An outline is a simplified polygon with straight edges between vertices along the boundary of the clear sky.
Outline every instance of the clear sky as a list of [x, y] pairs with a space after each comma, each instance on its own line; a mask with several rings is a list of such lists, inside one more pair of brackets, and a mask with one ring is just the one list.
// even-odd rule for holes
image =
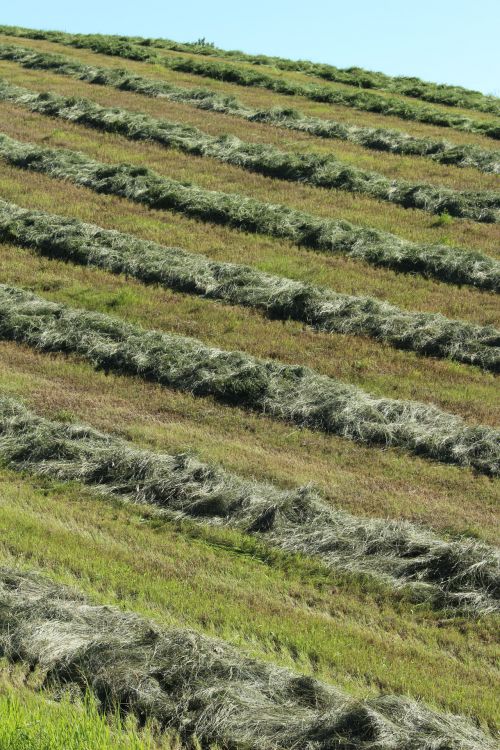
[[0, 23], [87, 33], [92, 32], [166, 37], [180, 41], [193, 41], [202, 37], [224, 48], [326, 62], [342, 67], [354, 65], [391, 74], [415, 75], [428, 80], [462, 85], [500, 96], [500, 0], [417, 0], [413, 2], [402, 0], [288, 0], [252, 0], [248, 2], [224, 0], [132, 0], [74, 0], [12, 0], [1, 4]]

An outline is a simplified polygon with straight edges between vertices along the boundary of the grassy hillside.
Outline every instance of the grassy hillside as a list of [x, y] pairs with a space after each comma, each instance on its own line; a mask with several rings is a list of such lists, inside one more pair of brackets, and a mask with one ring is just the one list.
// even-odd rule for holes
[[[477, 165], [385, 150], [367, 142], [320, 136], [317, 122], [384, 130], [376, 137], [446, 142], [443, 153], [480, 153], [489, 165], [498, 162], [498, 100], [471, 92], [356, 70], [348, 71], [159, 40], [71, 37], [0, 27], [0, 398], [38, 425], [36, 440], [25, 416], [10, 422], [10, 406], [0, 409], [0, 624], [0, 747], [72, 747], [175, 748], [186, 745], [249, 748], [380, 748], [477, 750], [494, 745], [499, 730], [497, 640], [500, 583], [498, 498], [500, 317], [498, 299], [500, 248], [498, 223], [453, 216], [418, 196], [420, 209], [357, 188], [353, 175], [375, 173], [379, 185], [415, 183], [458, 201], [466, 192], [500, 201], [498, 172]], [[164, 475], [159, 454], [190, 456], [193, 475]], [[118, 452], [114, 457], [97, 442], [82, 455], [79, 440], [93, 435], [81, 423], [101, 431]], [[322, 168], [340, 162], [344, 183], [325, 186]], [[364, 112], [359, 93], [395, 105]], [[315, 118], [315, 134], [293, 127], [299, 116]], [[35, 65], [9, 45], [43, 54]], [[166, 119], [175, 138], [166, 143], [158, 135]], [[122, 618], [132, 629], [122, 643], [117, 634]], [[210, 191], [227, 194], [230, 216]], [[248, 168], [248, 154], [258, 154], [259, 170]], [[174, 676], [166, 652], [179, 659]], [[314, 163], [316, 183], [303, 180]], [[75, 622], [63, 607], [74, 603]], [[315, 101], [328, 88], [331, 101]], [[100, 664], [95, 642], [107, 657]]]

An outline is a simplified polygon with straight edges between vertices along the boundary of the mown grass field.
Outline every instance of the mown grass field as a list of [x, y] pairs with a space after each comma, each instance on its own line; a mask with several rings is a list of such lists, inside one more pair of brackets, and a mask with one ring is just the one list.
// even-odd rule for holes
[[[149, 617], [161, 626], [187, 628], [228, 641], [247, 655], [310, 675], [361, 699], [391, 693], [422, 701], [431, 708], [463, 715], [487, 731], [498, 732], [498, 614], [474, 616], [413, 602], [407, 591], [367, 575], [328, 570], [312, 558], [275, 551], [245, 533], [164, 518], [151, 510], [97, 497], [80, 485], [31, 476], [0, 466], [0, 566], [40, 571], [54, 581], [73, 586], [99, 604], [108, 604]], [[271, 416], [160, 386], [130, 375], [97, 372], [75, 354], [48, 353], [0, 339], [0, 394], [18, 398], [39, 414], [68, 423], [79, 420], [153, 451], [192, 453], [241, 476], [271, 482], [284, 489], [313, 484], [330, 504], [361, 516], [408, 520], [433, 530], [444, 538], [461, 538], [499, 544], [498, 478], [374, 445], [367, 445], [274, 420]], [[277, 321], [256, 310], [158, 287], [94, 268], [48, 259], [26, 248], [4, 242], [0, 244], [0, 283], [31, 290], [45, 299], [110, 315], [147, 328], [194, 337], [209, 345], [293, 365], [303, 365], [379, 396], [434, 404], [473, 425], [499, 426], [498, 377], [477, 367], [400, 350], [366, 337], [319, 332], [294, 320]], [[358, 260], [311, 251], [287, 241], [192, 219], [173, 211], [151, 209], [131, 201], [9, 166], [0, 158], [0, 198], [20, 205], [78, 219], [147, 239], [350, 294], [373, 296], [405, 308], [500, 328], [497, 294], [375, 267]], [[22, 141], [77, 150], [102, 162], [146, 166], [166, 176], [206, 188], [240, 194], [393, 233], [410, 241], [474, 249], [500, 259], [499, 225], [435, 216], [350, 193], [268, 178], [223, 163], [47, 117], [1, 101], [0, 132]], [[374, 152], [351, 143], [331, 141], [69, 78], [0, 60], [0, 78], [27, 88], [79, 97], [193, 125], [213, 135], [233, 134], [249, 142], [274, 144], [287, 151], [332, 154], [346, 162], [397, 179], [428, 182], [461, 190], [499, 190], [499, 176], [440, 164], [427, 159]], [[22, 750], [23, 726], [32, 748], [181, 748], [181, 740], [103, 718], [92, 703], [55, 702], [3, 662], [0, 666], [0, 747]], [[119, 67], [188, 87], [206, 87], [257, 107], [291, 106], [311, 115], [375, 127], [392, 127], [413, 134], [496, 149], [498, 141], [482, 136], [206, 79], [153, 65], [46, 42], [0, 35], [0, 41], [62, 54], [89, 64]], [[267, 73], [309, 84], [316, 80], [309, 75], [265, 67]], [[493, 119], [493, 115], [452, 108], [478, 119]]]

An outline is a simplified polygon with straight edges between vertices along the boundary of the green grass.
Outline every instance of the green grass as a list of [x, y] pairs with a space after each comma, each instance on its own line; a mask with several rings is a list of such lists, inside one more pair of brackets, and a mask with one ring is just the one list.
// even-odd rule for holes
[[[340, 293], [365, 294], [389, 301], [405, 309], [444, 313], [444, 316], [499, 326], [500, 321], [496, 295], [469, 288], [446, 284], [418, 276], [409, 276], [381, 268], [376, 268], [342, 256], [329, 256], [302, 249], [284, 240], [234, 230], [225, 226], [209, 224], [166, 211], [156, 211], [118, 197], [99, 194], [37, 173], [26, 174], [23, 170], [5, 165], [0, 162], [0, 186], [5, 199], [29, 208], [36, 208], [92, 222], [98, 217], [100, 226], [133, 233], [161, 244], [173, 245], [204, 254], [214, 259], [253, 265], [260, 270], [318, 285], [326, 286]], [[59, 131], [53, 131], [53, 138], [57, 140]]]
[[37, 113], [90, 127], [103, 132], [118, 133], [133, 141], [141, 140], [154, 142], [167, 149], [172, 148], [189, 155], [202, 156], [271, 178], [306, 184], [322, 189], [346, 191], [409, 208], [415, 208], [441, 216], [449, 215], [486, 223], [500, 223], [500, 196], [493, 191], [472, 191], [457, 190], [422, 182], [393, 180], [378, 172], [360, 169], [334, 157], [302, 152], [292, 153], [267, 144], [258, 144], [238, 139], [231, 133], [223, 140], [200, 129], [187, 126], [177, 121], [155, 118], [123, 108], [103, 107], [92, 99], [81, 99], [76, 102], [74, 97], [63, 97], [48, 91], [39, 92], [9, 83], [6, 79], [0, 79], [0, 99]]
[[365, 337], [315, 331], [297, 321], [274, 321], [251, 309], [220, 303], [165, 289], [143, 285], [138, 281], [87, 267], [80, 267], [57, 260], [49, 260], [27, 250], [1, 243], [0, 253], [5, 263], [0, 271], [0, 282], [31, 289], [52, 300], [99, 312], [109, 313], [135, 324], [202, 339], [207, 344], [233, 350], [238, 349], [260, 357], [310, 366], [322, 374], [349, 382], [377, 395], [435, 403], [445, 410], [464, 416], [469, 422], [496, 424], [499, 415], [495, 402], [496, 379], [493, 374], [448, 360], [419, 356], [411, 352], [399, 350]]
[[269, 66], [274, 70], [295, 71], [321, 79], [358, 87], [386, 91], [445, 105], [498, 113], [500, 105], [497, 97], [484, 95], [480, 92], [457, 86], [437, 84], [413, 77], [390, 76], [383, 73], [358, 68], [342, 69], [332, 65], [261, 55], [251, 55], [243, 52], [218, 48], [204, 41], [184, 44], [164, 39], [149, 39], [129, 37], [130, 41], [134, 41], [157, 48], [162, 48], [180, 52], [194, 53], [216, 58]]
[[[323, 440], [312, 433], [278, 429], [269, 422], [207, 402], [147, 388], [148, 397], [140, 395], [141, 387], [124, 379], [113, 380], [122, 395], [117, 399], [109, 379], [89, 375], [88, 369], [72, 368], [59, 358], [55, 361], [5, 349], [25, 374], [38, 373], [38, 385], [29, 376], [28, 392], [39, 392], [37, 405], [57, 402], [56, 409], [66, 408], [104, 428], [117, 424], [117, 411], [127, 402], [125, 423], [135, 425], [132, 435], [144, 434], [147, 417], [143, 418], [141, 398], [153, 399], [147, 432], [159, 446], [168, 441], [173, 450], [194, 446], [208, 460], [220, 461], [229, 468], [264, 478], [298, 484], [316, 481], [328, 496], [353, 511], [423, 519], [432, 525], [459, 529], [474, 528], [484, 537], [495, 540], [495, 486], [474, 476], [462, 478], [445, 466], [426, 467], [424, 462], [389, 454], [379, 449], [366, 450], [334, 438]], [[339, 377], [383, 395], [432, 401], [475, 422], [495, 423], [498, 417], [494, 410], [495, 378], [471, 368], [396, 351], [363, 339], [302, 331], [300, 324], [264, 320], [259, 314], [188, 296], [144, 287], [132, 280], [37, 257], [16, 247], [2, 246], [2, 281], [33, 288], [54, 300], [118, 315], [132, 322], [203, 338], [208, 342], [228, 348], [242, 348], [256, 355], [313, 365], [321, 372]], [[198, 222], [161, 216], [117, 199], [100, 196], [33, 174], [28, 185], [24, 174], [12, 169], [2, 180], [3, 194], [19, 202], [91, 220], [98, 216], [102, 225], [133, 231], [147, 238], [199, 249], [217, 257], [243, 260], [248, 254], [266, 269], [266, 256], [273, 252], [278, 270], [283, 260], [282, 243], [257, 242], [255, 237], [215, 229], [208, 234]], [[455, 315], [460, 310], [480, 319], [494, 319], [494, 297], [451, 287], [413, 280], [410, 288], [405, 277], [397, 277], [401, 298], [408, 302], [420, 299], [422, 307], [438, 301]], [[315, 265], [317, 278], [349, 282], [349, 268], [342, 264], [335, 268], [313, 254], [291, 250], [296, 276], [310, 278], [303, 257]], [[380, 284], [382, 272], [377, 271], [372, 282]], [[14, 383], [13, 369], [3, 382]], [[49, 383], [54, 377], [59, 384], [55, 392]], [[159, 426], [168, 414], [168, 428]], [[239, 244], [229, 244], [234, 235]]]
[[481, 251], [498, 257], [498, 227], [494, 224], [479, 224], [467, 219], [462, 219], [445, 228], [434, 226], [436, 218], [423, 211], [384, 203], [382, 211], [380, 202], [370, 197], [338, 190], [326, 190], [246, 172], [234, 166], [220, 163], [214, 159], [183, 154], [174, 150], [167, 150], [153, 143], [139, 142], [133, 145], [123, 136], [91, 130], [81, 125], [59, 121], [34, 113], [29, 113], [9, 103], [1, 102], [0, 107], [0, 131], [13, 138], [34, 143], [41, 146], [63, 147], [84, 152], [90, 158], [111, 163], [125, 163], [152, 169], [165, 177], [183, 182], [191, 181], [201, 188], [233, 194], [239, 194], [268, 203], [280, 204], [327, 219], [341, 219], [350, 221], [357, 225], [385, 231], [416, 243], [437, 243]]
[[173, 738], [161, 738], [148, 728], [139, 730], [132, 719], [124, 721], [116, 714], [103, 715], [98, 710], [95, 700], [89, 695], [83, 700], [73, 699], [67, 694], [55, 695], [47, 692], [31, 689], [22, 682], [20, 670], [11, 671], [0, 664], [0, 747], [4, 750], [86, 750], [181, 750], [181, 745]]
[[75, 355], [90, 363], [93, 369], [133, 376], [200, 397], [213, 397], [217, 402], [241, 407], [302, 428], [307, 427], [363, 444], [402, 449], [418, 456], [475, 470], [490, 476], [500, 476], [500, 432], [490, 427], [467, 423], [459, 417], [422, 402], [382, 398], [333, 378], [325, 377], [313, 369], [255, 358], [244, 352], [210, 347], [198, 339], [169, 334], [128, 324], [113, 315], [90, 313], [83, 309], [49, 302], [44, 298], [18, 287], [0, 285], [0, 337], [48, 353], [62, 352]]
[[[52, 91], [73, 96], [78, 92], [81, 97], [92, 96], [104, 106], [113, 105], [157, 117], [165, 117], [172, 107], [171, 117], [202, 128], [215, 135], [234, 134], [253, 143], [274, 144], [293, 152], [314, 150], [319, 155], [341, 157], [343, 162], [356, 167], [379, 172], [389, 178], [426, 181], [462, 190], [467, 187], [477, 190], [494, 189], [498, 183], [493, 172], [498, 171], [499, 152], [470, 144], [453, 144], [447, 140], [416, 138], [403, 131], [354, 126], [329, 119], [306, 117], [298, 111], [271, 108], [258, 110], [250, 108], [235, 98], [228, 98], [204, 88], [202, 100], [193, 97], [191, 88], [176, 86], [169, 82], [137, 75], [127, 70], [90, 66], [73, 58], [0, 43], [0, 69], [4, 76], [25, 84], [27, 79], [35, 89], [48, 88]], [[160, 90], [167, 95], [158, 99], [155, 95]], [[61, 80], [61, 75], [71, 77], [73, 82]], [[419, 153], [427, 158], [415, 158]]]
[[372, 298], [338, 294], [327, 289], [264, 273], [245, 265], [218, 263], [200, 254], [144, 241], [131, 234], [111, 232], [95, 225], [45, 212], [26, 210], [12, 203], [0, 201], [0, 236], [3, 241], [34, 250], [36, 254], [135, 278], [147, 285], [156, 284], [164, 288], [181, 291], [235, 305], [257, 309], [274, 319], [294, 320], [322, 331], [367, 336], [398, 348], [475, 365], [492, 372], [500, 372], [500, 348], [493, 343], [500, 334], [495, 328], [474, 326], [463, 321], [451, 321], [443, 316], [404, 311]]
[[299, 81], [301, 73], [283, 74], [280, 70], [271, 75], [267, 72], [258, 71], [245, 64], [239, 66], [231, 63], [184, 54], [180, 56], [167, 51], [160, 55], [153, 49], [140, 46], [117, 37], [96, 35], [71, 35], [60, 32], [34, 32], [18, 30], [2, 26], [2, 31], [20, 36], [53, 38], [57, 43], [82, 48], [87, 48], [109, 55], [161, 65], [177, 72], [186, 72], [216, 80], [235, 81], [238, 85], [262, 88], [291, 95], [298, 95], [314, 101], [337, 103], [363, 111], [382, 112], [389, 115], [395, 112], [402, 118], [475, 132], [485, 132], [493, 138], [500, 138], [500, 131], [494, 119], [487, 120], [474, 111], [473, 117], [457, 109], [453, 111], [442, 105], [422, 106], [405, 96], [394, 97], [387, 93], [375, 94], [350, 87], [334, 85], [326, 86], [319, 81], [313, 86], [307, 80]]
[[282, 490], [270, 484], [251, 481], [212, 465], [202, 463], [195, 456], [142, 450], [110, 434], [93, 430], [87, 425], [72, 421], [48, 420], [29, 410], [20, 401], [2, 397], [0, 401], [0, 457], [10, 468], [67, 482], [78, 481], [103, 498], [109, 497], [156, 508], [165, 519], [189, 519], [204, 526], [216, 525], [240, 531], [258, 539], [265, 545], [293, 554], [302, 554], [331, 570], [373, 577], [399, 592], [403, 586], [413, 604], [428, 602], [443, 611], [474, 615], [500, 613], [497, 581], [500, 575], [500, 558], [496, 550], [470, 538], [442, 538], [414, 524], [355, 516], [328, 504], [310, 486]]

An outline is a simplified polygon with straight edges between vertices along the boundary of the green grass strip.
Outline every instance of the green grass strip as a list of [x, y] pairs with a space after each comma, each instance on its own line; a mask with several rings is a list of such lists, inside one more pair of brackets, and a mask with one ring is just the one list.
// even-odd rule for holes
[[207, 190], [194, 185], [175, 181], [143, 167], [98, 162], [82, 153], [66, 149], [49, 149], [32, 143], [18, 141], [0, 133], [0, 157], [13, 166], [36, 171], [100, 192], [115, 195], [144, 204], [153, 208], [174, 210], [198, 219], [288, 240], [309, 248], [329, 253], [337, 253], [378, 266], [404, 272], [417, 272], [451, 283], [466, 284], [493, 291], [500, 290], [500, 262], [482, 253], [454, 248], [448, 246], [416, 244], [385, 232], [356, 226], [346, 221], [323, 218], [277, 204], [271, 204], [238, 194]]
[[215, 742], [224, 747], [252, 750], [272, 750], [276, 748], [327, 750], [334, 747], [361, 750], [371, 747], [380, 750], [434, 750], [439, 747], [451, 750], [493, 750], [496, 742], [463, 717], [439, 713], [406, 698], [392, 695], [356, 700], [337, 688], [283, 668], [248, 658], [224, 642], [184, 629], [164, 629], [131, 613], [107, 606], [96, 606], [76, 593], [40, 577], [4, 568], [0, 570], [0, 648], [9, 660], [22, 662], [40, 670], [47, 685], [60, 684], [93, 692], [105, 710], [119, 706], [143, 719], [153, 719], [163, 728], [177, 729], [185, 740], [196, 735], [206, 748]]
[[241, 86], [262, 88], [286, 95], [299, 96], [315, 101], [346, 106], [362, 111], [366, 111], [468, 132], [480, 133], [495, 139], [500, 139], [500, 123], [494, 120], [485, 121], [427, 106], [407, 102], [395, 97], [387, 98], [365, 91], [352, 92], [347, 90], [314, 84], [308, 85], [243, 68], [228, 63], [205, 59], [201, 60], [187, 57], [163, 57], [150, 48], [129, 42], [113, 36], [85, 35], [73, 35], [62, 32], [34, 31], [12, 27], [0, 26], [0, 33], [27, 38], [42, 39], [68, 46], [89, 49], [97, 53], [162, 65], [172, 70], [237, 84]]
[[222, 402], [252, 409], [279, 419], [342, 436], [358, 442], [403, 448], [417, 455], [478, 470], [491, 476], [500, 473], [500, 432], [485, 426], [470, 426], [461, 418], [424, 403], [375, 397], [356, 387], [317, 373], [309, 368], [259, 359], [241, 352], [223, 350], [208, 346], [195, 339], [146, 330], [109, 316], [50, 302], [22, 289], [0, 285], [0, 338], [26, 344], [43, 351], [72, 353], [81, 356], [97, 368], [138, 376], [199, 396], [211, 396]]
[[0, 101], [7, 101], [37, 113], [70, 121], [106, 132], [117, 133], [133, 140], [153, 141], [166, 148], [173, 148], [190, 155], [206, 157], [269, 177], [308, 184], [319, 188], [340, 190], [367, 195], [378, 200], [386, 201], [408, 208], [415, 208], [435, 214], [445, 214], [490, 223], [500, 222], [500, 194], [492, 191], [461, 191], [425, 183], [415, 183], [404, 180], [393, 180], [380, 173], [368, 171], [348, 164], [332, 156], [285, 152], [272, 145], [245, 142], [232, 135], [212, 136], [197, 128], [121, 108], [109, 108], [84, 98], [65, 97], [48, 92], [37, 92], [11, 84], [0, 78]]
[[13, 61], [28, 69], [48, 70], [57, 74], [70, 76], [91, 84], [105, 85], [151, 97], [161, 97], [200, 109], [234, 116], [250, 121], [262, 122], [280, 128], [307, 133], [314, 136], [351, 142], [373, 150], [405, 155], [428, 157], [439, 163], [467, 168], [475, 168], [486, 173], [500, 173], [500, 152], [486, 149], [471, 144], [457, 145], [445, 140], [416, 137], [394, 129], [364, 127], [346, 124], [333, 120], [307, 116], [294, 109], [274, 108], [259, 110], [246, 106], [233, 97], [222, 96], [208, 89], [182, 88], [157, 79], [139, 76], [128, 70], [85, 65], [72, 58], [46, 53], [13, 45], [0, 45], [0, 59]]
[[405, 587], [413, 602], [428, 602], [437, 607], [474, 614], [500, 611], [500, 557], [497, 549], [470, 539], [446, 540], [419, 526], [403, 521], [357, 517], [329, 505], [311, 488], [303, 487], [285, 491], [272, 485], [244, 479], [221, 469], [201, 463], [196, 457], [185, 454], [171, 455], [138, 449], [125, 441], [83, 425], [55, 422], [36, 415], [14, 400], [0, 397], [0, 460], [10, 468], [63, 481], [79, 481], [102, 496], [155, 507], [169, 518], [186, 518], [203, 525], [225, 526], [256, 537], [265, 544], [286, 552], [315, 558], [329, 569], [375, 577], [394, 589]]
[[159, 284], [165, 287], [262, 310], [272, 318], [291, 319], [306, 323], [319, 330], [335, 333], [362, 335], [428, 356], [446, 357], [495, 372], [500, 372], [500, 331], [492, 327], [451, 320], [441, 315], [406, 311], [374, 298], [340, 294], [328, 289], [273, 275], [241, 265], [214, 261], [205, 256], [173, 247], [168, 247], [65, 217], [21, 208], [11, 203], [0, 201], [0, 240], [35, 249], [40, 254], [102, 269], [136, 278], [147, 284]]

